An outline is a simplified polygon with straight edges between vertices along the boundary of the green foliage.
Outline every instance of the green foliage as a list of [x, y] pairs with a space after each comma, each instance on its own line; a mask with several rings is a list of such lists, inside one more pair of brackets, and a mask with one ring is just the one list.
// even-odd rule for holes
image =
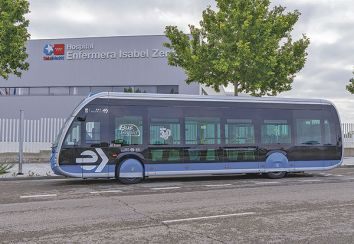
[[[350, 82], [348, 86], [347, 84], [347, 87], [346, 87], [349, 92], [353, 94], [354, 94], [354, 78], [353, 78], [348, 82]], [[353, 73], [354, 75], [354, 72]]]
[[270, 10], [270, 0], [216, 0], [218, 11], [213, 11], [210, 6], [203, 12], [200, 28], [189, 25], [191, 36], [186, 35], [175, 26], [166, 26], [165, 33], [171, 42], [163, 44], [173, 51], [169, 53], [168, 60], [170, 65], [182, 67], [187, 75], [186, 83], [198, 82], [219, 90], [220, 85], [226, 86], [230, 83], [235, 84], [235, 96], [240, 92], [245, 92], [255, 96], [270, 95], [275, 95], [280, 92], [290, 90], [295, 74], [303, 68], [307, 57], [306, 49], [310, 43], [308, 38], [304, 35], [298, 41], [293, 41], [290, 33], [298, 19], [300, 14], [297, 10], [293, 12], [285, 12], [285, 7], [277, 6]]
[[29, 4], [27, 0], [0, 0], [0, 77], [8, 79], [9, 74], [14, 74], [20, 77], [22, 70], [28, 70], [29, 64], [25, 61], [27, 57], [25, 45], [30, 35], [27, 31], [27, 29], [29, 22], [24, 16], [25, 14], [29, 12]]
[[133, 93], [133, 88], [131, 87], [127, 88], [124, 88], [124, 93]]
[[10, 169], [15, 165], [13, 164], [0, 164], [0, 175], [3, 174], [7, 173], [9, 169]]

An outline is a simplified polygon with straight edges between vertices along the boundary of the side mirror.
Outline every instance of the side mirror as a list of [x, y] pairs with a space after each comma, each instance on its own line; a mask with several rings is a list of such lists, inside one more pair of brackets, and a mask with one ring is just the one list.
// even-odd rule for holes
[[86, 117], [77, 117], [77, 121], [83, 122], [86, 121]]

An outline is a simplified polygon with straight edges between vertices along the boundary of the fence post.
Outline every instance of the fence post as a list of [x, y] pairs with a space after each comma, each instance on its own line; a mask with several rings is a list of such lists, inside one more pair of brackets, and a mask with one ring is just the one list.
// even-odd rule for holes
[[20, 110], [20, 120], [19, 137], [19, 169], [17, 175], [23, 175], [22, 169], [23, 159], [23, 152], [24, 134], [24, 111], [22, 110]]

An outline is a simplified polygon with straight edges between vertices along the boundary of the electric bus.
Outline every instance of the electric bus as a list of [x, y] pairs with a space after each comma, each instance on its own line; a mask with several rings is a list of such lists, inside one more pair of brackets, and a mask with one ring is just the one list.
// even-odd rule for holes
[[88, 97], [81, 102], [65, 123], [52, 149], [51, 164], [52, 169], [56, 174], [70, 177], [93, 178], [116, 178], [124, 183], [138, 183], [147, 177], [158, 176], [252, 173], [265, 174], [271, 178], [282, 178], [289, 172], [298, 172], [333, 169], [341, 164], [343, 156], [342, 134], [338, 112], [332, 103], [325, 100], [305, 99], [205, 96], [163, 94], [141, 94], [102, 92]]

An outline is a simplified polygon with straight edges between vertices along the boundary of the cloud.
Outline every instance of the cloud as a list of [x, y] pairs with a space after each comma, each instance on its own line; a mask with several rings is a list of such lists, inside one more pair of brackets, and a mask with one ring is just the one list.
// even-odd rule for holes
[[201, 17], [202, 10], [206, 8], [209, 4], [213, 5], [213, 1], [209, 1], [203, 0], [199, 1], [179, 0], [168, 1], [160, 0], [135, 0], [129, 1], [103, 0], [99, 1], [89, 0], [60, 0], [56, 1], [34, 0], [30, 0], [30, 7], [31, 12], [29, 16], [31, 22], [29, 28], [33, 38], [59, 38], [74, 37], [97, 36], [132, 35], [157, 34], [163, 34], [165, 25], [176, 25], [188, 32], [188, 23], [198, 24]]

